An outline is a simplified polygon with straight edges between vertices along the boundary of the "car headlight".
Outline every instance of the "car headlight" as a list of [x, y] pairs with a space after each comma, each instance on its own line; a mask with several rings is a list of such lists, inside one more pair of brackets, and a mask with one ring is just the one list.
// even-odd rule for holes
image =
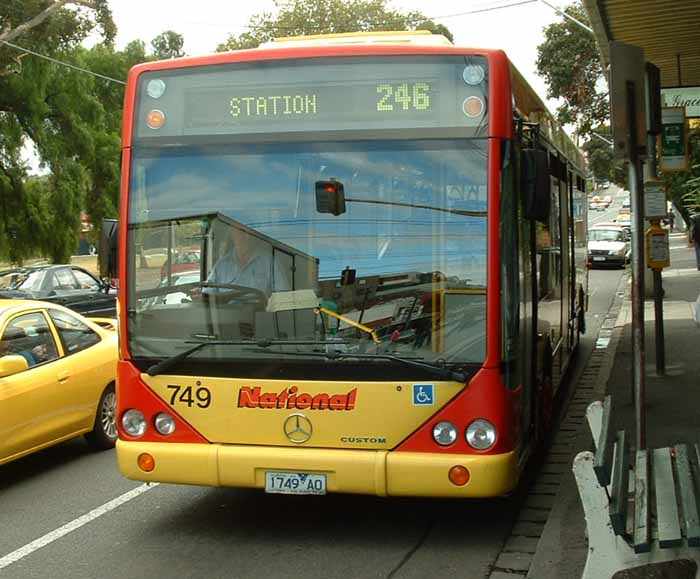
[[169, 414], [164, 412], [160, 412], [155, 418], [154, 424], [157, 431], [161, 434], [166, 436], [172, 434], [175, 430], [176, 426], [174, 418]]
[[122, 426], [125, 432], [131, 436], [138, 437], [142, 436], [146, 432], [147, 424], [144, 414], [140, 411], [135, 409], [128, 409], [122, 416]]
[[442, 421], [433, 426], [433, 439], [439, 444], [443, 446], [447, 446], [455, 442], [457, 438], [457, 429], [450, 421]]
[[624, 254], [625, 250], [624, 246], [623, 248], [609, 250], [609, 255], [620, 256]]
[[477, 419], [468, 425], [465, 433], [465, 437], [469, 445], [476, 450], [486, 450], [490, 448], [495, 444], [497, 433], [495, 426], [489, 421], [485, 419]]

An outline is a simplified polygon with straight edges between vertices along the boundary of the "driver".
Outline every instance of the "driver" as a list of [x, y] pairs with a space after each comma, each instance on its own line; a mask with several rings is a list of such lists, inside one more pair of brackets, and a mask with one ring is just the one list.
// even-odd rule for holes
[[[269, 295], [272, 290], [272, 258], [271, 254], [260, 252], [259, 245], [251, 235], [240, 229], [232, 227], [229, 233], [231, 244], [228, 250], [215, 263], [206, 282], [213, 283], [230, 284], [257, 289]], [[203, 293], [225, 292], [227, 288], [204, 288]]]

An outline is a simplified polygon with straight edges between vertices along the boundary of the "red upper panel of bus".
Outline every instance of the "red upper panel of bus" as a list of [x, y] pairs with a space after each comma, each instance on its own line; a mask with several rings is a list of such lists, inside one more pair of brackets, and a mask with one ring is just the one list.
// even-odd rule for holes
[[487, 58], [489, 65], [489, 137], [510, 138], [512, 135], [512, 107], [510, 74], [508, 60], [504, 51], [445, 46], [399, 45], [368, 45], [344, 45], [270, 48], [235, 51], [204, 56], [145, 63], [133, 67], [129, 73], [125, 98], [125, 106], [122, 136], [122, 145], [126, 148], [131, 146], [136, 87], [139, 75], [148, 71], [163, 70], [242, 62], [329, 57], [358, 56], [443, 55], [479, 55]]

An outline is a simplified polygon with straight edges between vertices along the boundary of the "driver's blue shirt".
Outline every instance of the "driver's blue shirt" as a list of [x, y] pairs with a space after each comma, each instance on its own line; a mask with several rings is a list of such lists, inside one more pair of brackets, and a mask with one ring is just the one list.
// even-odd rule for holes
[[[231, 250], [217, 260], [207, 280], [212, 283], [232, 284], [257, 289], [270, 294], [272, 287], [272, 261], [271, 256], [259, 253], [250, 258], [245, 265], [241, 266], [235, 250]], [[226, 288], [204, 288], [208, 292], [226, 291]]]

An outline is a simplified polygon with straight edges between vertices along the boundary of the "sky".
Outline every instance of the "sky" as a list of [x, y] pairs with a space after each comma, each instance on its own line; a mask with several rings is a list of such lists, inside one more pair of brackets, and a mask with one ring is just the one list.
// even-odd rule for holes
[[[546, 86], [536, 72], [537, 45], [543, 41], [542, 28], [561, 19], [554, 10], [538, 0], [525, 3], [521, 0], [402, 0], [392, 0], [388, 3], [395, 9], [403, 12], [418, 10], [435, 21], [446, 25], [454, 36], [454, 44], [474, 48], [501, 48], [542, 98], [546, 98]], [[118, 28], [117, 47], [121, 48], [134, 39], [144, 40], [147, 44], [162, 31], [170, 29], [183, 35], [185, 52], [191, 57], [214, 52], [217, 44], [225, 41], [230, 34], [238, 35], [244, 32], [251, 16], [264, 11], [275, 12], [273, 0], [243, 1], [239, 0], [110, 0], [109, 4]], [[566, 0], [553, 0], [557, 6], [566, 5]], [[521, 4], [498, 9], [493, 8], [519, 3]], [[557, 105], [552, 101], [547, 101], [551, 109]]]

